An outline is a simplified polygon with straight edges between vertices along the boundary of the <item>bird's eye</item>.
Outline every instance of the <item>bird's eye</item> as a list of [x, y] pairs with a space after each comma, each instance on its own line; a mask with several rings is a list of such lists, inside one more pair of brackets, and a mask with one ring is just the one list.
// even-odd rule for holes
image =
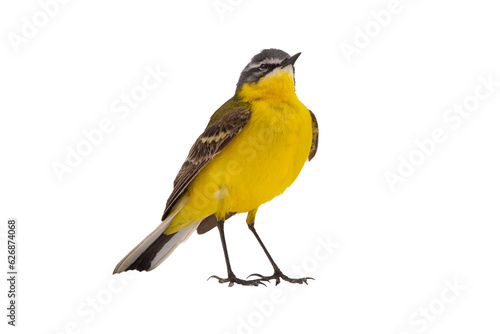
[[264, 70], [269, 68], [269, 64], [262, 64], [259, 66], [259, 70]]

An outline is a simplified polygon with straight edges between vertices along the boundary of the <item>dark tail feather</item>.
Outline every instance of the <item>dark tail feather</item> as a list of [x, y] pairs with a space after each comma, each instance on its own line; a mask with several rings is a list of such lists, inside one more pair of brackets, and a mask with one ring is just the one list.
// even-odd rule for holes
[[114, 274], [129, 270], [148, 271], [155, 269], [159, 265], [174, 251], [179, 244], [185, 241], [198, 226], [201, 220], [194, 222], [190, 225], [174, 233], [168, 235], [164, 233], [180, 209], [175, 212], [170, 214], [161, 224], [144, 239], [121, 260], [114, 269]]
[[165, 245], [176, 233], [166, 235], [168, 234], [162, 234], [130, 265], [124, 271], [132, 270], [145, 271], [150, 270], [152, 262], [158, 253]]

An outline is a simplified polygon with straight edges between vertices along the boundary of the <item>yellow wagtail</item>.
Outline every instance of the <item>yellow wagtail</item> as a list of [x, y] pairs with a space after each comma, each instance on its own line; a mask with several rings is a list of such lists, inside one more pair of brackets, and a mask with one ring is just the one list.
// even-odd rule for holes
[[[196, 228], [200, 235], [217, 226], [220, 234], [228, 273], [227, 279], [214, 276], [220, 283], [256, 285], [274, 278], [279, 284], [281, 279], [294, 283], [307, 283], [308, 278], [289, 278], [281, 272], [257, 234], [254, 226], [256, 213], [260, 205], [283, 193], [297, 178], [306, 160], [314, 157], [318, 144], [318, 125], [314, 114], [300, 102], [295, 93], [294, 64], [300, 53], [290, 57], [286, 52], [276, 49], [265, 49], [253, 57], [240, 75], [235, 94], [213, 114], [205, 130], [193, 145], [174, 182], [174, 188], [167, 201], [161, 224], [129, 253], [115, 268], [114, 274], [129, 270], [149, 271], [155, 268], [170, 255], [179, 244], [188, 238]], [[248, 212], [246, 221], [274, 268], [274, 274], [269, 276], [253, 274], [259, 278], [247, 280], [237, 278], [231, 268], [224, 233], [224, 222], [234, 214]]]

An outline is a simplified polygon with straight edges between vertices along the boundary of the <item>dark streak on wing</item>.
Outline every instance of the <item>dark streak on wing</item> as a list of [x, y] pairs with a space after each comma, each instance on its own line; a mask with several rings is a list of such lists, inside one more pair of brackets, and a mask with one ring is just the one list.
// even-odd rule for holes
[[308, 159], [309, 161], [313, 159], [317, 151], [319, 138], [319, 129], [317, 120], [313, 112], [309, 110], [311, 115], [312, 121], [312, 131], [313, 135], [311, 147]]
[[165, 220], [173, 206], [185, 191], [187, 187], [198, 173], [202, 170], [204, 166], [214, 158], [224, 147], [228, 145], [235, 136], [240, 132], [250, 119], [251, 113], [247, 108], [236, 108], [219, 119], [206, 129], [198, 138], [192, 147], [174, 182], [174, 188], [170, 196], [167, 201], [165, 210], [161, 220]]

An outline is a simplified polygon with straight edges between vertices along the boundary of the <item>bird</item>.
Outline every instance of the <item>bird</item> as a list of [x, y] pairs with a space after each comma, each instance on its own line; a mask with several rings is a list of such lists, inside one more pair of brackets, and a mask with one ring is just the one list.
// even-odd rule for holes
[[[298, 99], [295, 89], [295, 63], [301, 52], [292, 56], [279, 49], [264, 49], [253, 57], [240, 74], [234, 95], [213, 113], [204, 132], [199, 136], [191, 148], [174, 181], [173, 190], [167, 201], [160, 225], [119, 262], [113, 273], [117, 274], [128, 270], [149, 271], [157, 267], [184, 241], [196, 230], [201, 235], [217, 227], [220, 235], [227, 271], [227, 277], [209, 276], [220, 283], [256, 286], [275, 280], [276, 286], [282, 280], [297, 284], [307, 283], [311, 277], [291, 278], [284, 274], [273, 259], [255, 229], [255, 219], [258, 208], [281, 194], [295, 181], [307, 160], [313, 159], [318, 149], [319, 130], [316, 116]], [[239, 213], [247, 213], [246, 223], [266, 255], [274, 270], [272, 275], [253, 274], [243, 279], [238, 278], [231, 268], [223, 225], [231, 217]]]

